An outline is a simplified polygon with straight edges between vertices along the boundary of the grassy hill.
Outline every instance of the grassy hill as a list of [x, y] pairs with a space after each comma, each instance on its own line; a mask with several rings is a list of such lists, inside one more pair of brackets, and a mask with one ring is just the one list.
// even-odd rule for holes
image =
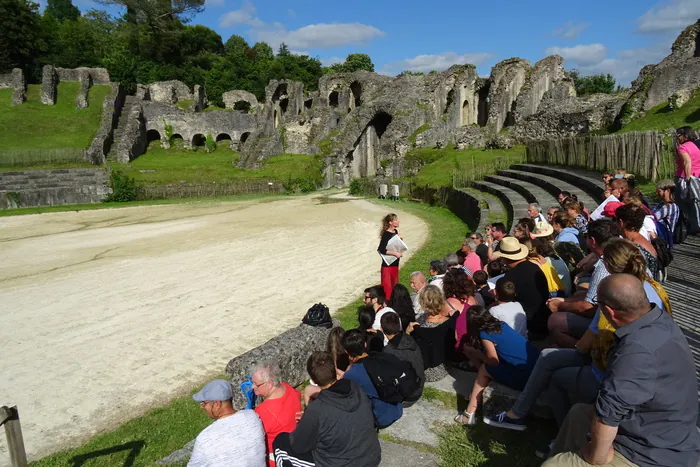
[[238, 153], [230, 150], [226, 143], [220, 144], [215, 151], [208, 153], [202, 148], [195, 151], [176, 147], [162, 149], [158, 141], [151, 143], [147, 152], [123, 167], [115, 164], [114, 167], [122, 170], [141, 184], [156, 185], [178, 184], [183, 182], [196, 184], [203, 183], [222, 183], [245, 180], [275, 180], [284, 183], [290, 180], [311, 178], [320, 181], [322, 165], [322, 161], [314, 156], [299, 154], [287, 154], [274, 156], [266, 160], [262, 169], [251, 170], [234, 167], [232, 163], [238, 157]]
[[634, 120], [616, 133], [637, 131], [662, 130], [677, 128], [688, 125], [696, 129], [700, 129], [700, 91], [696, 91], [694, 95], [681, 109], [671, 110], [666, 102], [663, 103], [649, 110], [644, 117]]

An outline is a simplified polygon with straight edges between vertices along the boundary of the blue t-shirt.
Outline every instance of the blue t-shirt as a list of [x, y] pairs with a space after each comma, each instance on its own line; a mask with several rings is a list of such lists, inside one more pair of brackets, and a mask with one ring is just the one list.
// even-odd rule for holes
[[363, 390], [370, 400], [375, 420], [378, 427], [383, 428], [387, 427], [399, 419], [400, 419], [403, 413], [403, 404], [391, 404], [381, 400], [369, 376], [362, 363], [358, 362], [351, 365], [350, 369], [345, 372], [344, 377], [357, 383]]
[[539, 352], [530, 342], [517, 332], [510, 327], [507, 323], [501, 321], [501, 333], [488, 333], [484, 331], [480, 331], [480, 339], [492, 342], [496, 347], [496, 351], [500, 362], [508, 363], [513, 366], [520, 367], [531, 370], [534, 366], [539, 356]]

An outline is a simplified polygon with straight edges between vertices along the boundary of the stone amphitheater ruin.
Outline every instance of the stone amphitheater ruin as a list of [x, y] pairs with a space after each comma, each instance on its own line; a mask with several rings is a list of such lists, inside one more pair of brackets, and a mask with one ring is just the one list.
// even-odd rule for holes
[[[272, 81], [266, 86], [264, 103], [245, 90], [230, 90], [222, 96], [227, 109], [203, 112], [207, 104], [203, 87], [196, 84], [192, 90], [179, 80], [138, 85], [136, 95], [126, 95], [119, 83], [112, 83], [113, 88], [103, 105], [102, 122], [86, 156], [96, 165], [108, 161], [127, 163], [145, 153], [149, 143], [156, 140], [166, 149], [174, 139], [181, 138], [185, 147], [202, 146], [209, 135], [217, 141], [230, 141], [230, 148], [241, 152], [240, 167], [258, 168], [265, 159], [281, 153], [322, 155], [325, 161], [324, 186], [346, 186], [354, 176], [405, 176], [404, 157], [413, 147], [507, 147], [520, 142], [584, 134], [613, 125], [623, 125], [667, 99], [681, 106], [700, 85], [700, 25], [699, 21], [684, 30], [673, 45], [671, 54], [658, 64], [645, 66], [627, 92], [577, 97], [573, 81], [563, 66], [563, 58], [557, 55], [546, 57], [533, 65], [526, 59], [511, 58], [494, 65], [488, 78], [479, 77], [474, 65], [456, 65], [445, 71], [421, 76], [403, 74], [393, 77], [363, 71], [326, 75], [320, 79], [317, 91], [307, 92], [302, 83], [288, 80]], [[85, 109], [91, 84], [110, 84], [107, 71], [99, 68], [64, 69], [46, 65], [43, 71], [41, 101], [48, 105], [55, 104], [56, 84], [61, 81], [79, 81], [81, 85], [75, 107]], [[13, 88], [12, 105], [24, 103], [25, 79], [20, 69], [0, 77], [0, 87]]]

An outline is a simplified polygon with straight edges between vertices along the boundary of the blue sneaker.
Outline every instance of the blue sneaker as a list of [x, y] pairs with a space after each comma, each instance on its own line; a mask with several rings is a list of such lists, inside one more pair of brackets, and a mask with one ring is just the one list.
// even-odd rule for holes
[[483, 422], [489, 425], [512, 430], [521, 431], [525, 431], [527, 427], [526, 424], [525, 418], [517, 419], [513, 419], [507, 416], [507, 412], [502, 412], [498, 414], [493, 416], [483, 416]]

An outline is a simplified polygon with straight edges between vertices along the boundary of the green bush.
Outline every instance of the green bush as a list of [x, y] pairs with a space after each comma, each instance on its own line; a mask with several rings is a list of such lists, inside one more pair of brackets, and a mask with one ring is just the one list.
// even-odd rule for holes
[[215, 140], [213, 136], [212, 136], [210, 132], [206, 137], [205, 142], [205, 147], [207, 152], [212, 152], [216, 150], [217, 145]]
[[293, 179], [289, 179], [284, 185], [285, 191], [290, 194], [297, 193], [309, 193], [315, 191], [317, 187], [317, 180], [310, 178], [295, 178]]
[[349, 194], [353, 196], [357, 196], [362, 195], [363, 187], [362, 180], [357, 178], [353, 178], [350, 182], [349, 187]]
[[105, 198], [104, 202], [125, 202], [138, 200], [138, 188], [134, 179], [123, 173], [117, 170], [112, 170], [110, 177], [110, 185], [113, 191], [112, 193]]

